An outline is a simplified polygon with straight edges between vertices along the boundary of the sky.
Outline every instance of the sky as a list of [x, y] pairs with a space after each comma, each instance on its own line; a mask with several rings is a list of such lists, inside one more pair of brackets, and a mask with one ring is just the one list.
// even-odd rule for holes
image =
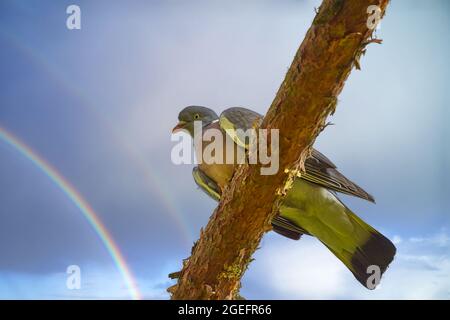
[[[187, 105], [207, 105], [217, 111], [239, 105], [265, 114], [273, 99], [299, 45], [310, 25], [320, 1], [282, 0], [262, 1], [115, 1], [62, 1], [1, 0], [0, 8], [0, 128], [18, 139], [58, 172], [91, 207], [115, 243], [143, 299], [168, 299], [166, 288], [175, 283], [166, 276], [178, 269], [217, 204], [196, 188], [191, 175], [192, 165], [176, 165], [171, 162], [171, 128], [176, 124], [178, 112]], [[391, 3], [377, 33], [383, 45], [371, 44], [361, 62], [362, 70], [352, 72], [340, 96], [336, 114], [328, 120], [334, 122], [318, 138], [315, 147], [332, 159], [343, 173], [375, 196], [377, 205], [346, 196], [340, 197], [354, 212], [390, 238], [397, 245], [397, 255], [377, 289], [370, 291], [362, 287], [345, 267], [316, 239], [308, 237], [293, 241], [272, 233], [266, 234], [243, 280], [241, 294], [248, 299], [450, 299], [450, 195], [449, 100], [450, 4], [446, 1], [395, 0]], [[0, 299], [131, 299], [133, 295], [113, 257], [96, 230], [73, 200], [43, 170], [15, 147], [0, 138]], [[66, 7], [75, 3], [81, 7], [81, 30], [67, 30]], [[78, 265], [81, 271], [81, 288], [70, 291], [66, 285], [69, 265]]]

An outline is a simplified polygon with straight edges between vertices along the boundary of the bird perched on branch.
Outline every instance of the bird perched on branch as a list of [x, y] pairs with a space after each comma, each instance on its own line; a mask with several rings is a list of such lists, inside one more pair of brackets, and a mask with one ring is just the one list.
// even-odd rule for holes
[[[292, 239], [297, 240], [303, 235], [309, 235], [318, 238], [354, 275], [363, 286], [372, 289], [378, 284], [368, 281], [374, 270], [379, 267], [380, 277], [394, 258], [396, 249], [392, 242], [358, 217], [337, 197], [337, 192], [355, 196], [374, 203], [374, 198], [360, 187], [340, 173], [332, 162], [325, 156], [318, 151], [313, 149], [311, 155], [305, 162], [305, 171], [296, 179], [284, 198], [278, 213], [272, 221], [273, 231]], [[199, 106], [188, 106], [180, 112], [178, 118], [179, 122], [172, 131], [185, 130], [194, 138], [194, 123], [199, 120], [204, 135], [211, 129], [218, 130], [223, 133], [224, 147], [227, 136], [233, 140], [236, 149], [248, 149], [248, 142], [242, 140], [238, 134], [230, 134], [236, 130], [247, 130], [260, 124], [263, 118], [260, 114], [244, 108], [231, 108], [226, 110], [219, 116], [211, 109]], [[220, 163], [210, 163], [202, 162], [193, 169], [193, 177], [198, 186], [214, 199], [219, 201], [224, 187], [230, 182], [237, 164], [220, 161]], [[201, 155], [208, 142], [194, 139], [194, 146], [196, 153]], [[225, 150], [215, 150], [224, 153], [226, 159]]]

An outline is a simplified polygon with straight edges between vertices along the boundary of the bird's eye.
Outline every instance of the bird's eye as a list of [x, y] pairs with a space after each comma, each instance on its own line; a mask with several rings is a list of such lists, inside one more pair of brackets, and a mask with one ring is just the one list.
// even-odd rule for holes
[[198, 120], [200, 118], [199, 114], [195, 114], [194, 117], [195, 120]]

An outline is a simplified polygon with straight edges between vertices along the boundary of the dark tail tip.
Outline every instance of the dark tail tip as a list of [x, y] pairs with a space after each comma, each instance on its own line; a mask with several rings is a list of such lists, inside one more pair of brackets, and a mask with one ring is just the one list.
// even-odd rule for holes
[[364, 286], [369, 289], [375, 289], [379, 282], [383, 274], [387, 269], [389, 265], [393, 260], [396, 252], [396, 248], [392, 242], [378, 232], [374, 231], [366, 243], [356, 250], [353, 255], [351, 260], [351, 264], [353, 268], [353, 273], [357, 280]]

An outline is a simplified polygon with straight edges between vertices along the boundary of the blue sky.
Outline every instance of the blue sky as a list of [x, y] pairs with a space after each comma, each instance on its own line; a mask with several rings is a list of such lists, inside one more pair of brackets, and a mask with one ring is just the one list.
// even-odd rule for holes
[[[3, 0], [0, 5], [0, 125], [27, 143], [65, 176], [91, 204], [115, 239], [134, 273], [145, 298], [168, 298], [165, 289], [173, 283], [166, 274], [178, 270], [215, 206], [214, 202], [196, 188], [191, 176], [192, 165], [172, 165], [170, 132], [182, 107], [194, 104], [210, 106], [218, 112], [230, 106], [244, 106], [264, 113], [270, 104], [320, 1], [208, 1], [48, 1]], [[353, 71], [340, 97], [336, 114], [330, 119], [335, 125], [327, 128], [318, 139], [316, 147], [332, 159], [343, 173], [372, 193], [378, 202], [374, 205], [344, 195], [343, 199], [355, 212], [397, 243], [398, 254], [376, 291], [367, 291], [317, 240], [306, 237], [297, 243], [272, 233], [266, 236], [243, 280], [242, 294], [247, 298], [300, 299], [321, 298], [450, 298], [450, 207], [448, 197], [450, 184], [449, 111], [449, 5], [447, 1], [392, 1], [377, 33], [384, 40], [382, 45], [371, 45], [362, 61], [362, 71]], [[0, 142], [0, 298], [129, 298], [128, 292], [110, 256], [78, 209], [45, 175], [8, 145]], [[82, 8], [82, 30], [66, 30], [66, 7], [74, 2]], [[78, 264], [82, 271], [82, 289], [70, 292], [65, 286], [67, 265]]]

